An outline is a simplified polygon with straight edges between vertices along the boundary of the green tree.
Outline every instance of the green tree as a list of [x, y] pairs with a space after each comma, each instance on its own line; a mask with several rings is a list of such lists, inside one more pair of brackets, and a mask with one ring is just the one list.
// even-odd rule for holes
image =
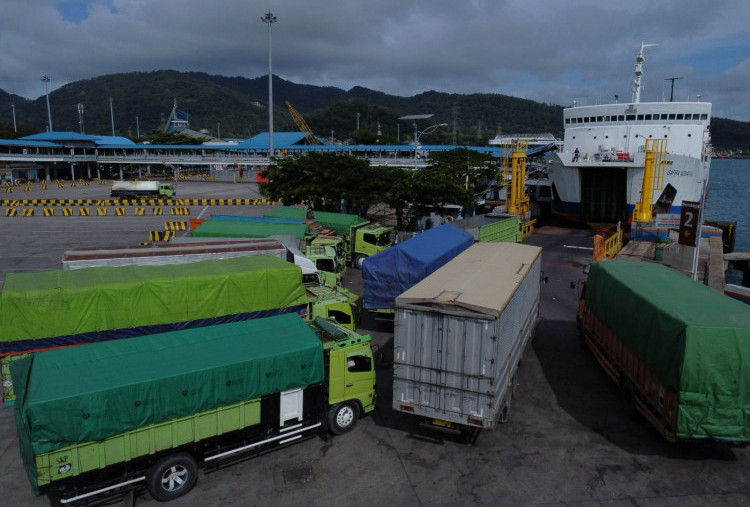
[[347, 205], [364, 215], [372, 201], [376, 199], [381, 192], [377, 184], [377, 175], [367, 161], [348, 155], [340, 155], [329, 153], [313, 152], [307, 154], [279, 160], [262, 173], [269, 181], [260, 185], [260, 191], [270, 199], [279, 199], [286, 205], [305, 203], [316, 210], [339, 211], [343, 199]]

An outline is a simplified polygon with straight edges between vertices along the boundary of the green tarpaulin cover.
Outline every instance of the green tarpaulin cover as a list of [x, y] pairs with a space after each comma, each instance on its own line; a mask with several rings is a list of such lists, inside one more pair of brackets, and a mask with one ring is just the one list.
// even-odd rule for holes
[[[152, 266], [99, 267], [74, 270], [60, 270], [7, 274], [0, 298], [0, 353], [12, 351], [15, 341], [56, 337], [144, 326], [185, 322], [307, 304], [300, 267], [272, 256], [257, 256], [204, 261], [195, 263]], [[33, 344], [28, 344], [23, 350], [33, 350]]]
[[586, 306], [618, 336], [643, 362], [646, 368], [658, 375], [666, 387], [678, 393], [679, 401], [676, 435], [680, 438], [708, 438], [732, 440], [750, 440], [750, 307], [692, 280], [675, 270], [659, 264], [623, 261], [599, 261], [591, 264], [586, 291]]
[[239, 237], [252, 238], [263, 238], [276, 235], [286, 235], [293, 236], [299, 240], [302, 240], [308, 230], [308, 226], [303, 223], [295, 224], [252, 222], [221, 220], [206, 220], [197, 227], [191, 233], [191, 237], [220, 237], [235, 238]]
[[[342, 236], [350, 234], [352, 225], [353, 226], [367, 221], [355, 214], [349, 214], [320, 211], [314, 211], [314, 221], [325, 227], [334, 229], [337, 235]], [[289, 207], [280, 207], [272, 210], [264, 215], [265, 217], [286, 218], [290, 218], [302, 220], [306, 220], [306, 210], [304, 209]]]
[[77, 443], [100, 440], [133, 429], [290, 389], [303, 387], [324, 381], [324, 364], [322, 343], [301, 317], [294, 313], [278, 316], [66, 348], [39, 352], [13, 362], [10, 369], [18, 398], [14, 408], [22, 458], [33, 466], [32, 456]]

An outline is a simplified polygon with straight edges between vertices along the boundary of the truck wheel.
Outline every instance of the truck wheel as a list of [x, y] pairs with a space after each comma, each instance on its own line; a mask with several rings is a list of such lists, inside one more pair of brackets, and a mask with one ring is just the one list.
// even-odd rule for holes
[[368, 257], [365, 255], [361, 254], [356, 257], [355, 262], [356, 267], [361, 270], [364, 260]]
[[147, 477], [147, 488], [154, 499], [163, 502], [169, 501], [187, 494], [194, 486], [197, 480], [197, 463], [191, 455], [186, 453], [181, 453], [161, 458], [150, 470]]
[[356, 405], [350, 402], [344, 402], [331, 408], [328, 419], [330, 432], [336, 435], [340, 435], [348, 432], [355, 426], [358, 416], [358, 410]]

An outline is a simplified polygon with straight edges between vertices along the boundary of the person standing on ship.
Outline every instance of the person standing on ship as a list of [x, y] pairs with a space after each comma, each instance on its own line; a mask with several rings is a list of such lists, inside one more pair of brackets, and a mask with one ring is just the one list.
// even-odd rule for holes
[[579, 158], [580, 153], [578, 148], [577, 147], [574, 151], [572, 162], [577, 162]]

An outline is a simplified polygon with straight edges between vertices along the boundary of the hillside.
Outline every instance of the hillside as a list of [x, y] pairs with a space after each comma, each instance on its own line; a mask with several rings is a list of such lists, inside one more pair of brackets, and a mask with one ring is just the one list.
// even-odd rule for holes
[[[431, 143], [485, 144], [499, 131], [506, 133], [549, 133], [562, 137], [562, 107], [498, 94], [452, 94], [430, 91], [410, 97], [401, 97], [359, 87], [346, 91], [339, 88], [297, 84], [274, 76], [274, 129], [279, 130], [297, 130], [285, 105], [288, 100], [304, 117], [307, 123], [318, 136], [348, 139], [356, 132], [359, 115], [360, 137], [373, 136], [379, 130], [388, 141], [404, 140], [413, 136], [413, 125], [407, 121], [398, 122], [398, 116], [433, 113], [434, 117], [418, 126], [422, 128], [433, 123], [445, 123], [449, 126], [423, 139]], [[268, 83], [266, 75], [252, 79], [211, 75], [205, 73], [165, 71], [112, 74], [70, 83], [50, 93], [53, 130], [80, 131], [78, 104], [84, 104], [83, 125], [85, 133], [112, 134], [111, 99], [115, 134], [133, 137], [148, 134], [163, 124], [176, 99], [179, 108], [190, 114], [190, 127], [195, 130], [205, 129], [214, 136], [246, 138], [268, 129], [267, 100]], [[46, 131], [47, 113], [45, 96], [30, 100], [0, 90], [0, 110], [9, 112], [0, 116], [0, 137], [12, 137], [11, 103], [15, 105], [17, 123], [24, 133]], [[712, 129], [714, 145], [723, 149], [750, 149], [750, 123], [714, 118]]]

